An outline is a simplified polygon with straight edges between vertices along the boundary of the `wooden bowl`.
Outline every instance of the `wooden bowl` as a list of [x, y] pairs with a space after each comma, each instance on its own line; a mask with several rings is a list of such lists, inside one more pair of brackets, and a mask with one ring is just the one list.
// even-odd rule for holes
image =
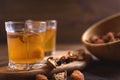
[[98, 44], [96, 44], [88, 42], [91, 37], [95, 35], [100, 36], [104, 35], [109, 32], [116, 32], [114, 33], [120, 32], [120, 13], [116, 13], [118, 14], [113, 15], [102, 20], [89, 27], [84, 33], [82, 37], [82, 41], [85, 46], [88, 50], [89, 51], [94, 55], [100, 59], [103, 60], [112, 61], [119, 62], [120, 60], [120, 40], [106, 43]]

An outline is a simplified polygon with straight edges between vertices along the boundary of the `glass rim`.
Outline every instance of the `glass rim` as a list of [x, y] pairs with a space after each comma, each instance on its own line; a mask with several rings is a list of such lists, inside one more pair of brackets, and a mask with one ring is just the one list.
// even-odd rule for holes
[[51, 20], [46, 20], [47, 22], [51, 21], [49, 22], [57, 22], [57, 20], [53, 20], [55, 19]]
[[5, 24], [12, 24], [16, 23], [14, 24], [19, 23], [17, 24], [24, 23], [24, 24], [27, 23], [42, 23], [53, 22], [57, 23], [57, 20], [47, 20], [43, 21], [37, 20], [27, 20], [29, 21], [25, 20], [27, 21], [5, 21]]
[[49, 20], [27, 20], [24, 22], [49, 22], [49, 21], [53, 22], [57, 22], [57, 20], [53, 19]]
[[40, 20], [26, 20], [25, 23], [42, 23], [40, 22], [45, 23], [47, 22]]
[[5, 21], [5, 23], [11, 23], [9, 24], [18, 23], [47, 23], [44, 21], [39, 21], [35, 20], [37, 21], [24, 21], [26, 22], [22, 21]]
[[24, 23], [26, 22], [18, 21], [7, 21], [4, 23], [11, 23], [9, 24], [18, 23]]

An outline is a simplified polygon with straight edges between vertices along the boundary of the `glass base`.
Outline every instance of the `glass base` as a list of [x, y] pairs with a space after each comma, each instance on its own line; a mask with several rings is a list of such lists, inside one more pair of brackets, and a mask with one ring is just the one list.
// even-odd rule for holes
[[45, 54], [45, 56], [50, 56], [56, 53], [54, 52], [56, 51], [46, 51]]
[[26, 64], [20, 64], [22, 63], [18, 64], [20, 63], [15, 63], [9, 62], [8, 65], [9, 69], [12, 70], [24, 70], [22, 71], [29, 70], [34, 70], [42, 68], [43, 63], [37, 62], [39, 63]]

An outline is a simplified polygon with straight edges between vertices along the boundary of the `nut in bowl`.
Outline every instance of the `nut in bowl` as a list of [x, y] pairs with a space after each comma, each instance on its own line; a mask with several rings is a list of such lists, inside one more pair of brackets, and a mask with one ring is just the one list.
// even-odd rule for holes
[[[118, 36], [119, 36], [120, 30], [120, 13], [113, 15], [98, 22], [93, 25], [85, 31], [82, 37], [82, 41], [84, 45], [88, 50], [89, 51], [94, 55], [100, 59], [103, 60], [108, 61], [112, 61], [119, 62], [120, 60], [120, 40]], [[107, 42], [105, 41], [108, 40]]]

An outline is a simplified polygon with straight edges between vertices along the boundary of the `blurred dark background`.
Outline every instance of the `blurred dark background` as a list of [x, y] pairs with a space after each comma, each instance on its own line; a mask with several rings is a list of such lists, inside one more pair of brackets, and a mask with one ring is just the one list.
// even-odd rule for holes
[[0, 43], [6, 43], [6, 33], [4, 27], [4, 22], [7, 21], [11, 20], [14, 21], [22, 21], [30, 19], [35, 20], [41, 20], [56, 19], [58, 22], [57, 41], [57, 43], [80, 43], [81, 36], [83, 33], [89, 26], [102, 19], [109, 16], [120, 12], [120, 0], [0, 0]]

